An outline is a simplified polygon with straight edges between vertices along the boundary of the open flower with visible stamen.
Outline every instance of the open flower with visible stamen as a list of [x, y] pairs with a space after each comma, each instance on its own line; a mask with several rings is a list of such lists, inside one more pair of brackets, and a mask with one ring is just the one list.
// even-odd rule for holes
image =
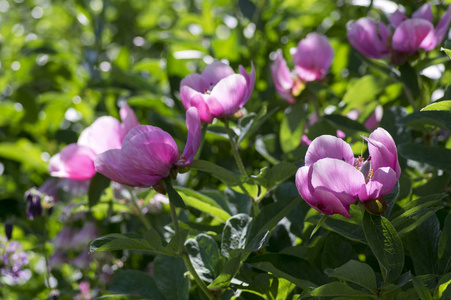
[[201, 128], [199, 114], [196, 108], [192, 107], [187, 110], [186, 115], [186, 123], [188, 130], [188, 136], [185, 148], [183, 154], [179, 155], [179, 151], [175, 142], [171, 135], [157, 127], [145, 125], [140, 125], [132, 129], [125, 137], [121, 149], [112, 149], [98, 155], [95, 161], [96, 170], [112, 180], [129, 186], [146, 187], [155, 186], [163, 179], [177, 172], [177, 166], [186, 166], [191, 164], [200, 145], [201, 135]]
[[[368, 143], [369, 158], [365, 160], [363, 157], [355, 158], [350, 145], [341, 139], [328, 135], [321, 136], [313, 140], [308, 149], [305, 158], [305, 165], [296, 172], [296, 185], [300, 194], [307, 203], [318, 211], [328, 215], [337, 214], [350, 218], [349, 209], [351, 204], [358, 200], [365, 202], [379, 199], [392, 191], [400, 175], [401, 171], [398, 160], [396, 146], [388, 131], [378, 127], [368, 138], [364, 138]], [[386, 209], [382, 207], [379, 211], [370, 212], [380, 214]]]

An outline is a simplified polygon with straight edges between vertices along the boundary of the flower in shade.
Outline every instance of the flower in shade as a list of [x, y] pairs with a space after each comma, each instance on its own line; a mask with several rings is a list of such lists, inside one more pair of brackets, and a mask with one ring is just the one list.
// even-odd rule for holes
[[347, 36], [350, 43], [354, 48], [366, 57], [379, 59], [384, 58], [390, 55], [390, 50], [388, 42], [388, 39], [390, 35], [390, 31], [386, 25], [381, 22], [376, 22], [369, 18], [361, 18], [359, 20], [349, 23], [347, 31]]
[[148, 187], [156, 185], [160, 180], [165, 178], [172, 174], [176, 170], [178, 166], [187, 166], [192, 162], [200, 144], [201, 136], [201, 130], [199, 114], [196, 108], [188, 108], [186, 115], [186, 123], [188, 130], [188, 136], [185, 148], [183, 154], [179, 155], [176, 143], [172, 137], [166, 132], [159, 128], [145, 125], [141, 125], [134, 128], [125, 136], [121, 149], [112, 149], [98, 155], [95, 161], [96, 170], [112, 180], [125, 185], [141, 187]]
[[[308, 149], [305, 158], [305, 165], [296, 172], [296, 185], [300, 194], [307, 203], [318, 211], [328, 215], [337, 214], [350, 218], [349, 208], [357, 199], [365, 203], [375, 200], [386, 203], [381, 197], [391, 192], [394, 187], [401, 172], [397, 156], [396, 146], [388, 131], [378, 127], [368, 138], [364, 137], [368, 144], [369, 157], [366, 161], [361, 157], [355, 158], [350, 145], [336, 137], [328, 135], [321, 136], [313, 140]], [[384, 207], [372, 213], [383, 213]]]
[[236, 74], [230, 66], [219, 61], [215, 61], [204, 69], [201, 74], [190, 74], [183, 79], [180, 84], [180, 97], [185, 108], [196, 107], [199, 113], [201, 122], [211, 123], [214, 118], [224, 118], [232, 115], [242, 108], [249, 99], [254, 87], [255, 79], [255, 71], [252, 63], [252, 70], [249, 74], [240, 64], [239, 69], [240, 74]]
[[290, 103], [294, 103], [294, 97], [300, 94], [305, 86], [305, 82], [319, 80], [324, 78], [332, 63], [334, 52], [327, 37], [318, 33], [311, 33], [305, 38], [300, 41], [293, 56], [293, 60], [295, 65], [295, 70], [291, 72], [283, 55], [281, 49], [277, 50], [273, 64], [271, 66], [271, 72], [275, 88], [280, 97], [286, 100]]
[[[428, 2], [415, 11], [410, 19], [405, 14], [398, 10], [390, 16], [389, 21], [394, 30], [392, 33], [386, 25], [380, 22], [376, 22], [368, 18], [363, 18], [350, 23], [347, 32], [348, 40], [355, 49], [365, 56], [371, 58], [385, 58], [391, 54], [391, 63], [397, 65], [404, 63], [407, 57], [415, 53], [421, 49], [429, 51], [435, 48], [441, 43], [447, 32], [451, 19], [451, 8], [449, 6], [434, 29], [431, 4]], [[391, 41], [388, 37], [392, 36]]]
[[108, 116], [100, 117], [90, 126], [82, 132], [76, 144], [71, 144], [67, 146], [59, 153], [53, 156], [49, 162], [49, 171], [52, 176], [57, 177], [75, 180], [87, 180], [92, 178], [96, 174], [94, 162], [97, 155], [110, 149], [119, 149], [125, 136], [131, 129], [139, 124], [135, 115], [128, 105], [123, 105], [120, 110], [121, 122], [115, 118]]
[[429, 2], [425, 4], [412, 14], [412, 18], [408, 19], [402, 12], [398, 11], [390, 18], [390, 22], [396, 29], [393, 35], [392, 44], [393, 49], [401, 53], [412, 54], [419, 50], [420, 48], [428, 51], [433, 49], [441, 43], [448, 30], [449, 24], [451, 20], [451, 7], [448, 7], [435, 28], [433, 24], [433, 17], [431, 5]]

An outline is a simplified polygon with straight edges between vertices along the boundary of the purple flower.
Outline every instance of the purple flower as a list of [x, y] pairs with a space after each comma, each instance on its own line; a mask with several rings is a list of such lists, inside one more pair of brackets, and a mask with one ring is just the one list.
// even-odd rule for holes
[[313, 32], [309, 34], [299, 42], [296, 53], [292, 56], [295, 64], [295, 69], [300, 79], [307, 82], [322, 79], [326, 74], [332, 63], [334, 52], [332, 47], [327, 37], [321, 34]]
[[186, 145], [183, 154], [179, 156], [177, 145], [171, 136], [166, 132], [157, 127], [141, 125], [134, 128], [125, 136], [121, 150], [117, 149], [109, 150], [99, 155], [95, 161], [96, 170], [100, 173], [119, 183], [131, 186], [146, 187], [155, 186], [160, 180], [169, 176], [171, 171], [175, 170], [177, 166], [187, 166], [192, 162], [200, 144], [201, 136], [200, 118], [197, 109], [193, 107], [188, 109], [186, 113], [186, 123], [188, 130], [188, 136]]
[[366, 161], [360, 157], [355, 159], [350, 145], [337, 137], [326, 135], [321, 136], [312, 141], [305, 156], [305, 166], [300, 168], [296, 174], [296, 185], [300, 194], [307, 203], [318, 211], [328, 215], [337, 214], [350, 218], [349, 207], [357, 200], [364, 202], [377, 199], [391, 192], [401, 172], [397, 157], [397, 151], [395, 143], [389, 133], [381, 128], [377, 128], [369, 137], [364, 139], [368, 142], [368, 149], [370, 156]]
[[389, 20], [391, 25], [394, 29], [391, 40], [389, 40], [390, 32], [386, 25], [380, 22], [377, 23], [368, 18], [363, 18], [351, 23], [348, 29], [347, 36], [352, 46], [361, 53], [367, 57], [372, 58], [384, 58], [392, 54], [391, 64], [402, 64], [406, 59], [408, 55], [412, 55], [421, 49], [429, 51], [437, 47], [442, 41], [448, 30], [451, 19], [451, 7], [448, 7], [435, 28], [433, 24], [433, 17], [431, 5], [429, 1], [413, 13], [410, 19], [404, 14], [398, 10], [390, 16]]
[[185, 77], [180, 84], [180, 97], [185, 108], [196, 107], [199, 113], [201, 122], [211, 123], [214, 118], [221, 118], [230, 116], [236, 113], [249, 99], [254, 87], [255, 79], [255, 71], [252, 63], [252, 72], [248, 74], [242, 65], [239, 68], [240, 74], [236, 74], [231, 67], [219, 61], [216, 61], [206, 67], [201, 74], [192, 74]]
[[376, 22], [369, 18], [362, 18], [358, 20], [350, 23], [347, 30], [347, 36], [349, 41], [354, 48], [366, 57], [379, 59], [387, 57], [390, 53], [390, 49], [388, 43], [390, 32], [386, 25], [380, 22]]
[[122, 123], [112, 117], [108, 116], [100, 117], [90, 126], [83, 131], [80, 136], [77, 143], [68, 145], [59, 153], [53, 156], [49, 162], [49, 171], [52, 176], [57, 177], [66, 178], [74, 180], [90, 180], [96, 173], [94, 162], [97, 155], [110, 149], [117, 149], [121, 147], [122, 141], [130, 129], [140, 124], [139, 123], [134, 113], [128, 105], [123, 105], [120, 112]]
[[448, 7], [446, 11], [441, 18], [435, 29], [432, 22], [433, 18], [431, 4], [428, 2], [422, 6], [412, 14], [412, 18], [408, 19], [402, 12], [398, 11], [395, 12], [390, 19], [391, 24], [396, 27], [393, 37], [392, 43], [393, 49], [399, 52], [407, 54], [412, 54], [419, 50], [420, 48], [428, 51], [433, 49], [441, 43], [448, 29], [451, 19], [451, 7]]
[[20, 242], [14, 241], [5, 242], [1, 236], [0, 239], [0, 273], [3, 275], [10, 275], [16, 280], [23, 276], [24, 272], [23, 271], [24, 266], [28, 264], [29, 262], [28, 258], [26, 253], [22, 251], [22, 246]]

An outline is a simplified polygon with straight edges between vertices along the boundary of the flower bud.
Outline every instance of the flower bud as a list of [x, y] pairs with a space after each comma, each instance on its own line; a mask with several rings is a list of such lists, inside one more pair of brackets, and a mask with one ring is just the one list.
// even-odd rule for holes
[[372, 200], [362, 201], [363, 204], [366, 210], [370, 213], [376, 215], [380, 215], [385, 211], [387, 207], [387, 203], [386, 202], [382, 196], [379, 197], [379, 198]]
[[42, 194], [34, 188], [32, 188], [25, 193], [25, 200], [27, 204], [26, 212], [29, 219], [32, 220], [38, 217], [42, 216], [43, 211], [41, 202], [41, 198]]
[[7, 240], [11, 240], [12, 236], [13, 224], [10, 222], [5, 222], [5, 235], [7, 239]]

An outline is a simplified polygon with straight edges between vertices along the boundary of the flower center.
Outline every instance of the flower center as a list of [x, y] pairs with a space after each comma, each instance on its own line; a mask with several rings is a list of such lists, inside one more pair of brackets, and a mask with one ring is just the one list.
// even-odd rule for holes
[[371, 157], [370, 155], [366, 161], [365, 161], [363, 157], [359, 156], [356, 160], [356, 166], [355, 164], [356, 169], [360, 171], [364, 175], [365, 179], [365, 183], [367, 183], [371, 180], [374, 175], [374, 171], [371, 167]]

